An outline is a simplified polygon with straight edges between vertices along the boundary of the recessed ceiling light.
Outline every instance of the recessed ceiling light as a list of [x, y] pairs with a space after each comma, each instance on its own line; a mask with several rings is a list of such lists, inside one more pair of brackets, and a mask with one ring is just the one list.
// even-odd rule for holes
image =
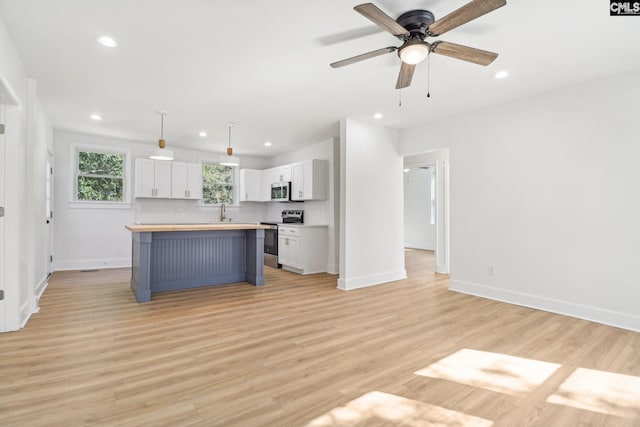
[[200, 137], [204, 137], [203, 138], [208, 136], [207, 132], [205, 131], [200, 131], [199, 134]]
[[266, 141], [264, 144], [264, 146], [268, 147], [272, 146], [272, 143], [270, 141]]
[[115, 47], [118, 45], [116, 41], [112, 38], [107, 36], [102, 36], [97, 39], [98, 43], [106, 47]]
[[89, 117], [94, 120], [99, 121], [103, 119], [99, 114], [91, 114]]
[[382, 113], [376, 113], [372, 116], [376, 119], [382, 119], [384, 117]]
[[402, 170], [406, 173], [410, 171], [410, 169], [406, 168]]
[[503, 70], [495, 73], [493, 76], [494, 79], [501, 79], [505, 78], [509, 76], [509, 72], [505, 70]]

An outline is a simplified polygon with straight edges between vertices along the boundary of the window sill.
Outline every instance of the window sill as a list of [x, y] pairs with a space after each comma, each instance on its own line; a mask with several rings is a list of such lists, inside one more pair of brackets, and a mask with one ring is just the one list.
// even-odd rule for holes
[[122, 202], [100, 202], [78, 201], [72, 201], [67, 203], [70, 209], [111, 209], [132, 210], [132, 203]]

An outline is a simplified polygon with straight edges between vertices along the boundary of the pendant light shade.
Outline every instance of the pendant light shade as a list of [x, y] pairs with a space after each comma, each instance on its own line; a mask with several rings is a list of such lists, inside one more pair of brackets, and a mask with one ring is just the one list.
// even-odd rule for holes
[[158, 160], [173, 160], [174, 156], [172, 150], [165, 148], [166, 144], [165, 140], [163, 138], [163, 128], [164, 116], [168, 113], [165, 111], [157, 111], [161, 116], [161, 133], [160, 138], [158, 142], [158, 148], [153, 150], [150, 156], [151, 159]]
[[239, 166], [239, 159], [237, 156], [233, 156], [233, 149], [231, 146], [231, 129], [235, 124], [231, 122], [227, 124], [228, 128], [228, 132], [229, 138], [227, 150], [227, 155], [220, 158], [219, 164], [225, 166]]

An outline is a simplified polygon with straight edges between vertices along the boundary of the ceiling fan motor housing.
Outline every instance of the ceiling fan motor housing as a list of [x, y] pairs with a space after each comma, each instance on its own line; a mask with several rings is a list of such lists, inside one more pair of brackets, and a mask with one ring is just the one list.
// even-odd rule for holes
[[396, 20], [396, 22], [406, 29], [411, 34], [410, 38], [418, 38], [423, 41], [427, 34], [427, 29], [435, 20], [433, 13], [427, 10], [411, 10], [400, 15]]

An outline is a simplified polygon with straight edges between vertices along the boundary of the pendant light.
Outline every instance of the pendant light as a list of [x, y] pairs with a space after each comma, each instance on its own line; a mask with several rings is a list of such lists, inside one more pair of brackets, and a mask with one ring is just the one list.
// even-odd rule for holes
[[164, 117], [168, 112], [161, 110], [157, 112], [161, 117], [161, 133], [160, 138], [158, 142], [158, 148], [153, 150], [152, 154], [150, 156], [151, 159], [158, 160], [173, 160], [174, 156], [173, 155], [173, 151], [165, 148], [165, 141], [163, 138], [163, 133]]
[[225, 166], [239, 166], [239, 158], [233, 155], [233, 150], [231, 146], [231, 130], [234, 125], [233, 121], [227, 124], [228, 128], [228, 133], [229, 137], [227, 151], [227, 156], [222, 156], [220, 159], [219, 164]]

